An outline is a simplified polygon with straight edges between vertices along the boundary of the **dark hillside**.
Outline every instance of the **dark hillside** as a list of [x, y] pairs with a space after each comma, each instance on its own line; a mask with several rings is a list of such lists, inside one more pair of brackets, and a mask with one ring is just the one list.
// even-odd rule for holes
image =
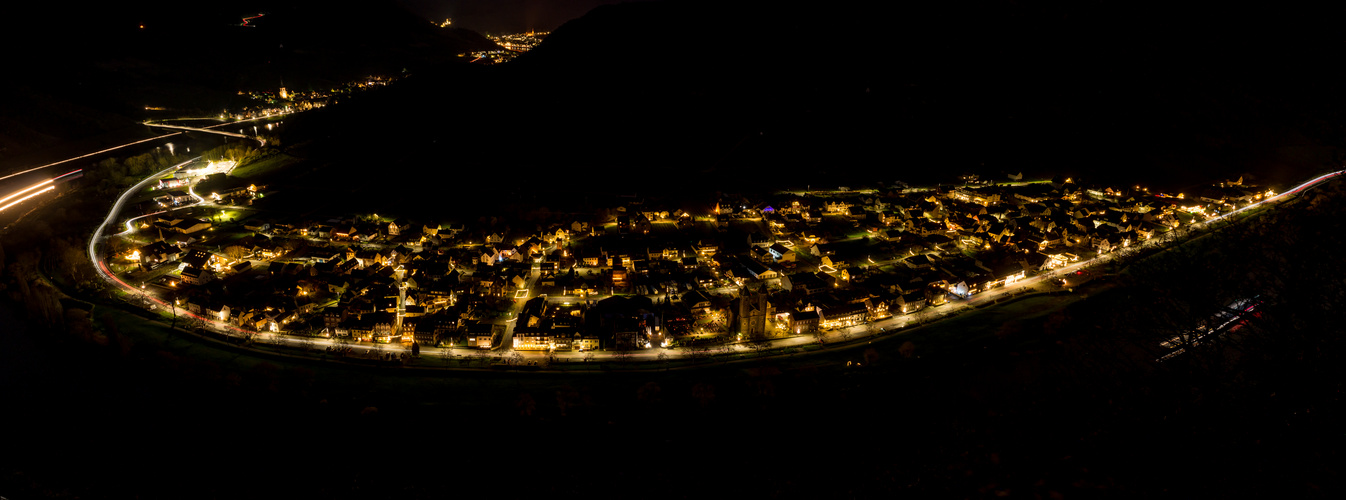
[[[697, 188], [730, 190], [782, 184], [836, 185], [895, 179], [920, 182], [948, 181], [956, 173], [1083, 173], [1105, 181], [1143, 180], [1181, 187], [1216, 177], [1244, 175], [1284, 183], [1330, 167], [1343, 146], [1343, 102], [1335, 90], [1341, 69], [1326, 61], [1342, 43], [1321, 30], [1339, 11], [1267, 12], [1226, 8], [1088, 5], [986, 1], [975, 5], [849, 6], [810, 11], [752, 2], [656, 2], [604, 6], [555, 30], [541, 46], [510, 64], [468, 77], [459, 71], [428, 72], [363, 107], [336, 109], [316, 120], [324, 128], [299, 139], [326, 139], [346, 152], [366, 147], [373, 157], [395, 148], [408, 174], [433, 176], [447, 170], [457, 182], [481, 183], [500, 178], [513, 189], [648, 190]], [[374, 135], [358, 123], [380, 123]]]
[[[21, 47], [7, 63], [6, 79], [0, 87], [0, 159], [69, 141], [124, 129], [147, 117], [209, 115], [244, 104], [239, 91], [274, 90], [283, 84], [292, 90], [325, 90], [370, 74], [396, 76], [457, 59], [457, 53], [494, 47], [493, 43], [476, 33], [459, 29], [442, 29], [404, 10], [394, 1], [363, 2], [358, 8], [308, 0], [192, 3], [154, 1], [125, 5], [82, 5], [73, 16], [58, 5], [36, 6], [18, 16], [23, 22], [0, 37], [7, 47]], [[266, 14], [241, 27], [243, 17]], [[145, 107], [166, 108], [154, 115]]]

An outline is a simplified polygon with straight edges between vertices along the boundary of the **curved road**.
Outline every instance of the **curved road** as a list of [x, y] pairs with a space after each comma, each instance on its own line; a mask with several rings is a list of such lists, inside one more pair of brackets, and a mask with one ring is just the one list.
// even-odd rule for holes
[[[176, 312], [199, 320], [214, 330], [232, 336], [251, 337], [259, 335], [277, 344], [285, 344], [302, 348], [345, 347], [367, 356], [410, 353], [410, 349], [399, 345], [378, 345], [348, 344], [329, 339], [301, 338], [275, 334], [254, 332], [185, 311]], [[955, 301], [931, 308], [930, 319], [934, 320], [948, 315], [960, 309], [972, 307], [1019, 293], [1062, 274], [1066, 274], [1087, 266], [1104, 263], [1114, 257], [1110, 254], [1075, 263], [1053, 271], [1019, 281], [1011, 285], [978, 294], [970, 299]], [[141, 294], [146, 300], [167, 308], [168, 304], [116, 278], [98, 257], [95, 246], [102, 240], [104, 229], [115, 221], [127, 199], [148, 187], [149, 183], [199, 158], [198, 157], [155, 174], [125, 192], [114, 205], [103, 224], [99, 226], [90, 239], [88, 254], [96, 269], [105, 280], [132, 294]], [[844, 328], [836, 332], [797, 336], [771, 340], [770, 349], [804, 345], [816, 342], [818, 338], [838, 337], [854, 339], [878, 335], [889, 329], [906, 327], [912, 319], [910, 315], [895, 316], [871, 323]], [[527, 359], [542, 359], [550, 356], [575, 360], [581, 359], [630, 357], [653, 360], [663, 356], [670, 358], [683, 358], [722, 351], [714, 349], [695, 351], [690, 349], [655, 348], [622, 354], [607, 352], [571, 352], [551, 353], [540, 351], [519, 352]], [[1282, 193], [1204, 222], [1205, 226], [1241, 212], [1272, 202], [1278, 202], [1346, 173], [1342, 170], [1322, 175]], [[446, 356], [453, 356], [453, 348], [445, 350], [425, 348], [423, 354], [437, 353]], [[750, 352], [749, 348], [741, 344], [730, 344], [729, 351], [736, 353]], [[1171, 240], [1181, 236], [1171, 232], [1162, 239]], [[1139, 245], [1156, 245], [1162, 240], [1151, 240]], [[475, 349], [467, 349], [472, 354], [483, 352]], [[128, 232], [134, 229], [128, 223]]]
[[[13, 180], [6, 182], [0, 182], [0, 191], [17, 188], [7, 185], [19, 183], [30, 182], [37, 179], [36, 174], [30, 177], [25, 175], [69, 162], [110, 152], [131, 146], [164, 139], [182, 134], [185, 130], [255, 140], [262, 146], [266, 144], [264, 139], [229, 132], [225, 132], [211, 129], [235, 124], [281, 116], [288, 113], [278, 113], [221, 123], [202, 128], [160, 124], [148, 121], [142, 123], [151, 127], [158, 127], [181, 130], [116, 146], [50, 163], [17, 171], [0, 176], [0, 181]], [[0, 211], [34, 196], [28, 196], [18, 201], [11, 201], [28, 192], [30, 188], [25, 188], [12, 191], [0, 198]], [[178, 118], [174, 120], [219, 120], [213, 118]], [[58, 176], [41, 182], [59, 180], [62, 176]]]
[[[124, 207], [128, 199], [147, 188], [159, 179], [201, 158], [199, 156], [167, 168], [146, 178], [123, 193], [114, 204], [104, 222], [97, 227], [91, 236], [87, 248], [87, 252], [91, 262], [100, 276], [106, 281], [134, 295], [139, 294], [146, 300], [165, 308], [172, 308], [172, 306], [145, 292], [143, 288], [138, 288], [126, 283], [114, 275], [99, 256], [97, 252], [97, 246], [104, 238], [103, 233], [109, 226], [114, 225], [116, 219]], [[214, 327], [223, 331], [227, 331], [231, 328], [241, 334], [250, 333], [226, 324], [215, 322], [183, 310], [176, 313], [206, 321]], [[133, 230], [128, 220], [127, 231], [118, 234], [124, 234]], [[136, 218], [144, 217], [155, 214], [147, 214]]]

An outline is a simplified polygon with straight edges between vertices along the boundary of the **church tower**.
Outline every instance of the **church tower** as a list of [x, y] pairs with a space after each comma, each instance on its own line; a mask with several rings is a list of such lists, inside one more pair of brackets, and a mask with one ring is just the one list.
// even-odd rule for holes
[[405, 279], [405, 270], [399, 266], [396, 272], [396, 276], [398, 281], [398, 300], [396, 306], [396, 312], [393, 330], [393, 337], [403, 341], [403, 324], [406, 312], [406, 293], [408, 285]]
[[746, 339], [753, 339], [764, 338], [768, 336], [767, 325], [767, 319], [770, 314], [766, 293], [760, 285], [750, 284], [740, 289], [739, 308], [737, 317], [739, 324], [739, 332]]

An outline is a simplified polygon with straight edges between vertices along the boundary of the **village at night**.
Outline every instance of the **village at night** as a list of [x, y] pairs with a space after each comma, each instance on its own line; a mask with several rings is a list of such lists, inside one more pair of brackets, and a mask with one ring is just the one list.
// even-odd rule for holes
[[0, 463], [0, 498], [442, 498], [460, 494], [817, 498], [970, 497], [1338, 497], [1341, 489], [1344, 331], [1346, 217], [1346, 73], [1334, 64], [1340, 8], [1064, 4], [991, 0], [964, 5], [785, 5], [747, 0], [399, 0], [348, 6], [305, 0], [194, 5], [38, 6], [6, 40], [15, 48], [0, 93], [0, 391], [13, 437]]

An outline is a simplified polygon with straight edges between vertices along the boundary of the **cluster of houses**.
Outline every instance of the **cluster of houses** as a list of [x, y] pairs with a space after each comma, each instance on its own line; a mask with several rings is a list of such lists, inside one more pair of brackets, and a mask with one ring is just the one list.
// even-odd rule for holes
[[498, 220], [476, 225], [368, 217], [302, 221], [247, 219], [241, 232], [225, 242], [193, 243], [170, 235], [190, 235], [209, 227], [209, 221], [183, 219], [154, 221], [160, 238], [129, 253], [147, 269], [176, 261], [181, 270], [151, 284], [180, 309], [249, 330], [387, 342], [491, 348], [508, 336], [512, 349], [631, 349], [723, 339], [794, 335], [860, 324], [974, 296], [1040, 272], [1123, 248], [1273, 194], [1238, 181], [1222, 183], [1194, 196], [1154, 194], [1143, 188], [1096, 187], [1059, 177], [1047, 182], [1011, 186], [988, 183], [933, 189], [890, 188], [857, 192], [769, 195], [764, 200], [724, 194], [710, 206], [685, 208], [630, 198], [585, 220], [552, 221], [516, 231]]

